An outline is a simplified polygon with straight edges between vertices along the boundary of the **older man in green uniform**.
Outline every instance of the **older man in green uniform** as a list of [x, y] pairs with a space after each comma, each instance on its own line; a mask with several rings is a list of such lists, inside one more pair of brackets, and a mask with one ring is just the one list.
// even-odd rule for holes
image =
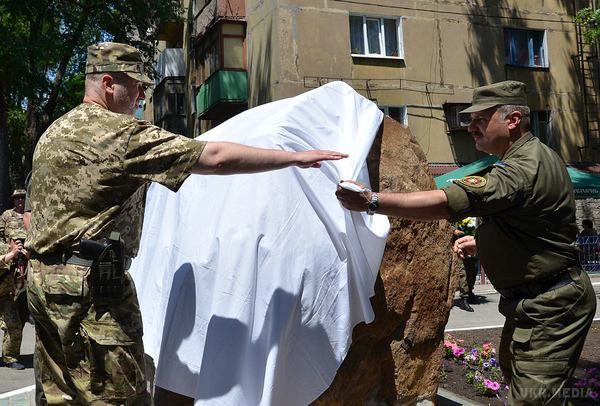
[[116, 43], [102, 43], [88, 47], [84, 100], [81, 104], [54, 122], [42, 136], [35, 150], [31, 182], [31, 223], [26, 245], [31, 251], [31, 269], [28, 281], [28, 299], [36, 330], [36, 355], [47, 404], [147, 405], [151, 402], [146, 386], [143, 356], [141, 316], [132, 280], [127, 272], [127, 258], [135, 255], [138, 249], [147, 185], [154, 180], [176, 192], [189, 174], [223, 174], [250, 173], [296, 166], [306, 168], [320, 166], [320, 161], [341, 159], [348, 155], [329, 151], [312, 151], [294, 152], [253, 148], [234, 143], [197, 141], [173, 134], [133, 117], [134, 110], [144, 95], [144, 86], [152, 83], [144, 73], [142, 58], [138, 50], [128, 45]]
[[523, 82], [506, 81], [474, 89], [473, 105], [462, 112], [471, 116], [469, 128], [477, 149], [501, 157], [497, 163], [478, 174], [455, 181], [453, 185], [443, 190], [408, 193], [376, 193], [369, 191], [357, 193], [340, 188], [335, 192], [345, 208], [420, 220], [449, 219], [453, 221], [470, 216], [482, 217], [475, 237], [465, 237], [456, 241], [455, 247], [460, 256], [478, 254], [489, 278], [501, 296], [499, 308], [506, 318], [501, 341], [499, 357], [502, 369], [510, 387], [508, 405], [556, 405], [565, 403], [570, 392], [564, 386], [572, 375], [595, 312], [596, 298], [588, 276], [578, 266], [574, 242], [577, 230], [573, 189], [564, 164], [554, 151], [539, 141], [529, 130], [529, 112]]

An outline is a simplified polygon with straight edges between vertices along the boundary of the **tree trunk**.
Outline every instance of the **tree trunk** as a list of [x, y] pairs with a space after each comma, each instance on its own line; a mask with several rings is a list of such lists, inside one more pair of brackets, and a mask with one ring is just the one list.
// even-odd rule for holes
[[71, 37], [65, 46], [63, 54], [62, 53], [60, 64], [55, 76], [50, 94], [48, 98], [40, 124], [37, 129], [37, 133], [34, 142], [35, 144], [54, 118], [54, 114], [58, 100], [58, 97], [63, 78], [75, 48], [81, 39], [85, 27], [88, 21], [90, 11], [86, 7], [82, 12], [77, 26], [72, 33]]
[[8, 140], [8, 123], [7, 110], [5, 100], [5, 82], [0, 79], [0, 213], [9, 207], [9, 197], [10, 187], [9, 183]]

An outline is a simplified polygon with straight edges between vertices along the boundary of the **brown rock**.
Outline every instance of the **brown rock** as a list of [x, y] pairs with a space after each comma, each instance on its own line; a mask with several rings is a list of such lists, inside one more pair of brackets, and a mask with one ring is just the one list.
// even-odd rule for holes
[[[353, 343], [332, 385], [313, 405], [346, 405], [372, 403], [401, 404], [412, 404], [435, 398], [441, 358], [443, 331], [448, 318], [457, 281], [457, 268], [451, 252], [452, 227], [448, 221], [422, 222], [390, 218], [391, 228], [372, 301], [376, 316], [374, 323], [357, 325], [353, 332]], [[381, 191], [413, 191], [435, 189], [435, 184], [429, 172], [425, 156], [409, 130], [386, 116], [381, 132], [373, 146], [368, 159], [372, 188]]]

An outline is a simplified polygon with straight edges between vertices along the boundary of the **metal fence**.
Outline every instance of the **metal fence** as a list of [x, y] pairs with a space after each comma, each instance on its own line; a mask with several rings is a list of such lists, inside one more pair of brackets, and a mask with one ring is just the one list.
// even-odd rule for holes
[[579, 236], [576, 241], [579, 251], [579, 260], [582, 267], [586, 272], [600, 272], [600, 236]]

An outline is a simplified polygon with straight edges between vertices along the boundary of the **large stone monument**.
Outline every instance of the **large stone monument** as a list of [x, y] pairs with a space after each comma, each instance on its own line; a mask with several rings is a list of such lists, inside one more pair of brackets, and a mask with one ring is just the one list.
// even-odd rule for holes
[[[453, 300], [457, 271], [455, 258], [451, 251], [452, 227], [448, 221], [422, 222], [394, 219], [390, 218], [391, 228], [372, 302], [376, 316], [374, 323], [357, 325], [354, 330], [352, 346], [332, 385], [314, 404], [321, 406], [360, 404], [427, 404], [435, 398], [441, 360], [443, 332]], [[368, 161], [372, 187], [377, 191], [413, 191], [434, 189], [435, 185], [429, 171], [424, 153], [408, 129], [386, 116], [380, 133], [370, 153]]]

